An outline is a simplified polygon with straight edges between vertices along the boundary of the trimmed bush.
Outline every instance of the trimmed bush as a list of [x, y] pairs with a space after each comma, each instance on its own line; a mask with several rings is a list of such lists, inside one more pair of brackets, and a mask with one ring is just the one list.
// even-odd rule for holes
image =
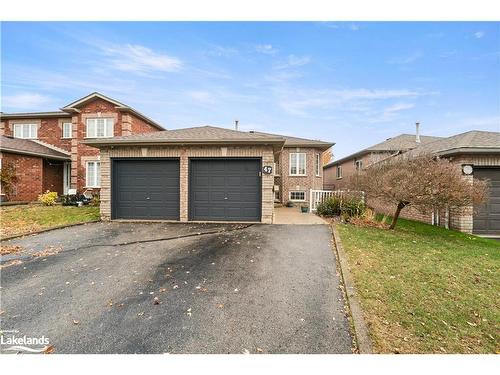
[[366, 210], [366, 206], [363, 201], [357, 198], [351, 197], [344, 197], [342, 198], [335, 196], [328, 198], [321, 203], [317, 207], [317, 214], [328, 217], [339, 216], [346, 221], [353, 217], [358, 217], [364, 214]]
[[55, 204], [58, 196], [57, 192], [53, 192], [47, 191], [48, 192], [39, 195], [38, 197], [38, 201], [42, 203], [43, 205], [47, 206], [51, 206]]
[[340, 216], [341, 212], [340, 205], [340, 200], [338, 197], [334, 196], [328, 198], [319, 204], [317, 206], [317, 213], [322, 216]]

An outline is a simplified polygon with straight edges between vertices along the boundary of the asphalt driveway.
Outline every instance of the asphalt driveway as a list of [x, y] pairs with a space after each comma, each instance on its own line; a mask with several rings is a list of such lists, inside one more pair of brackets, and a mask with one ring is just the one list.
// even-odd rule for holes
[[6, 266], [1, 271], [1, 330], [19, 330], [18, 336], [47, 336], [57, 353], [351, 353], [352, 342], [334, 257], [330, 244], [330, 231], [327, 225], [251, 225], [139, 223], [113, 223], [90, 224], [58, 230], [2, 243], [22, 246], [23, 251], [15, 256], [23, 263]]

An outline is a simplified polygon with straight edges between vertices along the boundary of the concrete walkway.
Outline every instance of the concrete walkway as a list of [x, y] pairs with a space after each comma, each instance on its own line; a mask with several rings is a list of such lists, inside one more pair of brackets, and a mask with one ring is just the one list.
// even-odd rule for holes
[[300, 211], [300, 207], [275, 207], [274, 211], [275, 213], [274, 224], [295, 224], [293, 225], [302, 224], [328, 224], [325, 220], [318, 216], [312, 213], [303, 213]]

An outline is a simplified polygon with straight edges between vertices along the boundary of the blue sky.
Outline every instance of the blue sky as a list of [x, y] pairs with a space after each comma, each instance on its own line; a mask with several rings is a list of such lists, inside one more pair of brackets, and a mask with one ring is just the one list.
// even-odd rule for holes
[[98, 91], [134, 107], [170, 129], [208, 124], [230, 128], [237, 118], [243, 130], [259, 130], [335, 142], [334, 152], [336, 159], [400, 133], [413, 133], [415, 121], [421, 121], [422, 134], [447, 136], [473, 129], [500, 131], [500, 23], [472, 22], [391, 22], [270, 22], [212, 22], [149, 22], [39, 23], [3, 22], [1, 26], [1, 105], [4, 112], [55, 110], [93, 91]]

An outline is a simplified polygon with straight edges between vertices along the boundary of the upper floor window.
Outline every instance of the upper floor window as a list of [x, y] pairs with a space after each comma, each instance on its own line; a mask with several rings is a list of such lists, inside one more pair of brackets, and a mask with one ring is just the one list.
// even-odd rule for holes
[[14, 124], [14, 138], [35, 139], [37, 138], [37, 128], [38, 128], [37, 124]]
[[340, 166], [337, 166], [336, 171], [336, 178], [340, 179], [341, 177], [342, 179], [342, 166], [338, 165]]
[[290, 163], [289, 174], [293, 176], [305, 176], [306, 174], [306, 153], [290, 153]]
[[62, 137], [65, 138], [72, 138], [72, 123], [70, 122], [66, 122], [62, 124]]
[[86, 138], [98, 138], [113, 137], [113, 118], [91, 118], [87, 120]]
[[355, 167], [357, 171], [360, 171], [362, 168], [362, 160], [355, 160]]
[[320, 158], [320, 154], [316, 154], [315, 157], [315, 170], [316, 176], [320, 176], [320, 171], [321, 165]]

